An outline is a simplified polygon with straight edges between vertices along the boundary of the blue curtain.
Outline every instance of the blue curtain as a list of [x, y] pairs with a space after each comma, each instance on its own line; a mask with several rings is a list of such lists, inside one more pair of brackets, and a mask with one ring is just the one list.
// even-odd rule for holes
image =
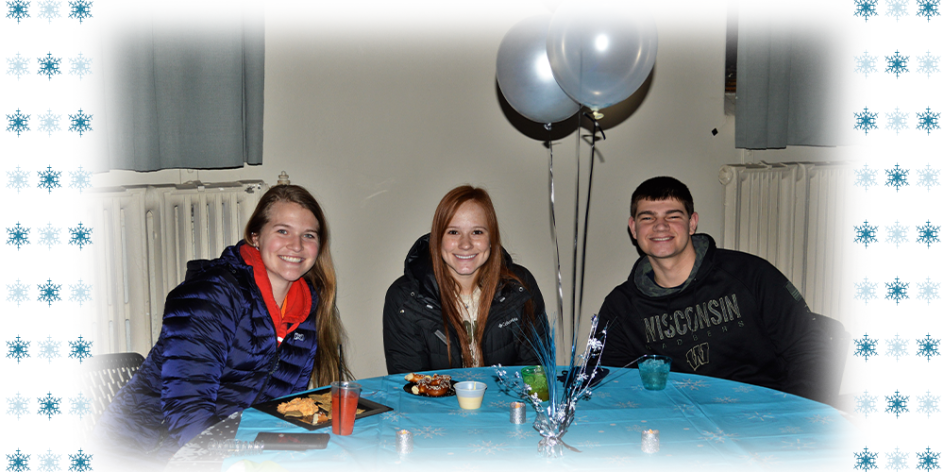
[[107, 168], [149, 171], [171, 168], [192, 168], [199, 169], [230, 168], [262, 163], [264, 67], [264, 18], [261, 9], [240, 8], [238, 1], [224, 14], [209, 12], [196, 15], [191, 7], [184, 20], [164, 18], [152, 9], [142, 8], [127, 15], [109, 41], [111, 45], [105, 59], [106, 104], [108, 137]]
[[850, 58], [843, 55], [845, 48], [837, 27], [828, 20], [791, 15], [790, 11], [772, 6], [779, 2], [740, 2], [738, 17], [737, 80], [735, 129], [736, 148], [771, 149], [795, 145], [818, 146], [834, 146], [846, 144], [848, 133], [843, 126], [852, 127], [842, 83], [843, 68], [851, 70]]

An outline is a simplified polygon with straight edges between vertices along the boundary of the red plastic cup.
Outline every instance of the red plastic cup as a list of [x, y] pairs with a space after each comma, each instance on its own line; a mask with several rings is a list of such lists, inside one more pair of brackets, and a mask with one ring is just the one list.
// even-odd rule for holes
[[332, 433], [340, 435], [348, 435], [352, 434], [357, 408], [361, 386], [354, 382], [344, 381], [342, 382], [332, 382], [331, 386], [332, 398]]

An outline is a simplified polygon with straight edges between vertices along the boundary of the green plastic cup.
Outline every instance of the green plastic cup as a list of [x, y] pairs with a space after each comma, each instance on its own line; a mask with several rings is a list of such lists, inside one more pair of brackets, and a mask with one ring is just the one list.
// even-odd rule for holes
[[524, 382], [531, 387], [531, 393], [537, 394], [538, 398], [543, 401], [548, 401], [549, 399], [548, 381], [542, 366], [534, 366], [532, 367], [525, 367], [521, 369], [521, 375]]

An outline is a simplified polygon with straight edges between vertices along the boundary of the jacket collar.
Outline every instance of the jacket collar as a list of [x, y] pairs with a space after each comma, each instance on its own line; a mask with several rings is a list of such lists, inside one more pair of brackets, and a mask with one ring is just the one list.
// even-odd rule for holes
[[637, 261], [629, 276], [637, 290], [650, 297], [660, 297], [670, 295], [684, 291], [698, 275], [705, 273], [711, 267], [711, 260], [716, 248], [714, 240], [708, 234], [694, 234], [691, 239], [696, 251], [696, 261], [688, 278], [683, 284], [677, 287], [669, 288], [660, 287], [655, 283], [652, 266], [647, 256], [643, 256]]

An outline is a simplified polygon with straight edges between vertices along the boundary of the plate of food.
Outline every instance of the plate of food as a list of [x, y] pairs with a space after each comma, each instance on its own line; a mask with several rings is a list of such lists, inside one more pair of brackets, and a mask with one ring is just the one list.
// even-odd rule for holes
[[[332, 411], [330, 386], [304, 392], [254, 405], [253, 408], [309, 430], [314, 430], [331, 426], [331, 415]], [[360, 397], [358, 401], [358, 407], [355, 420], [392, 410], [392, 408]]]
[[456, 394], [453, 386], [458, 382], [451, 379], [450, 375], [430, 374], [421, 374], [411, 373], [404, 376], [407, 383], [403, 387], [404, 391], [413, 395], [428, 397], [440, 397], [455, 396]]

